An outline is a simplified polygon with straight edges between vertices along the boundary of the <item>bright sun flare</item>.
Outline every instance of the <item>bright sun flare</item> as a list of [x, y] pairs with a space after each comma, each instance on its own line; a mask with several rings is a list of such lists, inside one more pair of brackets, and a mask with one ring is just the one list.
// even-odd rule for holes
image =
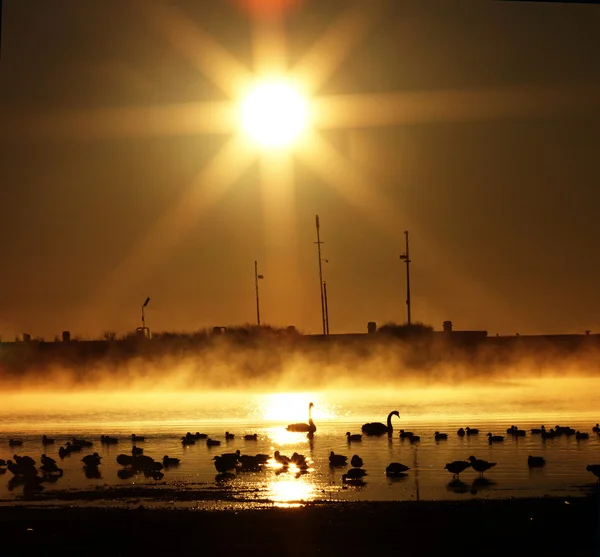
[[274, 148], [287, 146], [301, 134], [307, 126], [308, 120], [308, 112], [306, 100], [302, 96], [291, 84], [281, 81], [259, 82], [254, 86], [242, 102], [242, 126], [245, 132], [255, 141], [262, 146], [268, 148]]

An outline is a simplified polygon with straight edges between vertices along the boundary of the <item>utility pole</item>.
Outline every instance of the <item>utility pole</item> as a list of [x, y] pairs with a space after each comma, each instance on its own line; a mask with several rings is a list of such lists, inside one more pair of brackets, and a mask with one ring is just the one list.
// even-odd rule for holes
[[259, 279], [264, 279], [264, 275], [259, 275], [258, 272], [257, 261], [254, 262], [255, 278], [255, 284], [256, 306], [257, 324], [260, 328], [261, 323], [260, 318], [259, 291], [258, 283]]
[[411, 309], [410, 286], [410, 265], [411, 261], [409, 255], [409, 234], [408, 230], [404, 230], [405, 240], [405, 253], [399, 256], [401, 260], [405, 261], [406, 267], [406, 293], [407, 315], [407, 321], [408, 325], [411, 325]]
[[327, 284], [324, 280], [323, 284], [324, 304], [325, 312], [326, 334], [329, 335], [329, 322], [328, 305], [327, 288]]
[[322, 243], [320, 239], [320, 228], [319, 217], [320, 216], [316, 215], [316, 219], [317, 243], [318, 251], [319, 273], [320, 285], [321, 310], [322, 312], [322, 321], [323, 335], [327, 334], [326, 320], [325, 315], [325, 304], [324, 299], [323, 280], [322, 269], [321, 246]]

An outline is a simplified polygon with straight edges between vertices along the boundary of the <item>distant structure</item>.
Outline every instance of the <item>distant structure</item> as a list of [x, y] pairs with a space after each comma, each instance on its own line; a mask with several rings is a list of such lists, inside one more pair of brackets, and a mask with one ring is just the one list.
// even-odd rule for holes
[[376, 322], [372, 322], [372, 321], [367, 323], [367, 333], [370, 334], [375, 334], [377, 331], [377, 326]]

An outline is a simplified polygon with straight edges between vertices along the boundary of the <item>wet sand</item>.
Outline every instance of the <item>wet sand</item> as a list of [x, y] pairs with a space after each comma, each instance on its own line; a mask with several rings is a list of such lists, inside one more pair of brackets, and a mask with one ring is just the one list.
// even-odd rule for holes
[[458, 502], [349, 503], [317, 503], [298, 508], [275, 508], [259, 510], [228, 510], [214, 511], [146, 508], [142, 503], [131, 508], [0, 506], [0, 556], [44, 554], [49, 555], [160, 555], [180, 553], [219, 555], [281, 555], [290, 556], [331, 555], [370, 555], [435, 556], [457, 554], [479, 556], [522, 555], [567, 556], [600, 556], [598, 497], [491, 500], [475, 500]]

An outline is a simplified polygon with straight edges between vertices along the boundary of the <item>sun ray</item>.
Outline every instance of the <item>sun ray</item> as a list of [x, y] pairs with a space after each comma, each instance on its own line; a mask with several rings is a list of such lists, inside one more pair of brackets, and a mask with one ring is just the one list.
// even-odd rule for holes
[[524, 116], [529, 117], [561, 111], [577, 111], [593, 103], [598, 105], [600, 87], [595, 84], [576, 86], [519, 86], [488, 89], [451, 90], [324, 96], [315, 98], [312, 103], [313, 124], [320, 129], [336, 129], [368, 127], [382, 127], [420, 123], [489, 120]]
[[[419, 263], [423, 273], [438, 274], [444, 271], [444, 283], [448, 289], [464, 299], [494, 300], [494, 297], [486, 289], [458, 271], [456, 264], [445, 251], [437, 246], [435, 240], [421, 227], [384, 195], [379, 192], [378, 183], [373, 184], [373, 175], [366, 176], [357, 165], [344, 157], [325, 140], [317, 131], [299, 145], [298, 154], [303, 164], [317, 176], [335, 189], [352, 205], [365, 211], [365, 217], [391, 236], [400, 238], [403, 230], [408, 228], [419, 240], [422, 245], [427, 246], [427, 250], [421, 253]], [[510, 308], [503, 306], [497, 308], [499, 317], [509, 318]], [[399, 239], [399, 251], [402, 246]]]
[[253, 70], [257, 77], [261, 77], [273, 75], [280, 75], [286, 72], [286, 44], [284, 28], [284, 22], [280, 14], [271, 14], [254, 19], [252, 40], [253, 56]]
[[265, 297], [265, 316], [268, 322], [269, 308], [272, 308], [272, 312], [282, 314], [282, 307], [290, 320], [286, 325], [297, 324], [301, 316], [300, 300], [296, 294], [301, 290], [299, 267], [297, 228], [295, 209], [295, 192], [292, 154], [286, 150], [266, 153], [260, 158], [262, 207], [263, 211], [265, 256], [265, 274], [272, 277], [264, 291], [269, 293]]
[[375, 8], [381, 4], [378, 0], [368, 2], [361, 0], [356, 2], [331, 25], [322, 37], [315, 42], [293, 68], [292, 73], [298, 81], [304, 83], [308, 91], [313, 94], [319, 91], [366, 34], [378, 12]]
[[106, 107], [33, 114], [21, 119], [15, 120], [15, 132], [17, 137], [22, 136], [38, 138], [51, 138], [72, 137], [86, 139], [126, 137], [141, 137], [213, 134], [229, 134], [238, 126], [236, 106], [228, 101], [215, 102], [185, 103], [140, 107]]
[[165, 39], [218, 87], [231, 99], [236, 99], [251, 80], [251, 74], [239, 61], [179, 9], [172, 4], [168, 4], [163, 0], [131, 0], [155, 31]]
[[[164, 259], [168, 254], [197, 223], [200, 216], [216, 203], [227, 190], [250, 166], [256, 159], [256, 154], [244, 138], [236, 135], [230, 139], [202, 171], [193, 183], [171, 208], [141, 240], [133, 251], [104, 279], [101, 292], [94, 297], [97, 307], [102, 307], [109, 311], [118, 307], [121, 301], [117, 299], [116, 293], [127, 294], [132, 286], [140, 284]], [[103, 303], [98, 303], [99, 298]]]

